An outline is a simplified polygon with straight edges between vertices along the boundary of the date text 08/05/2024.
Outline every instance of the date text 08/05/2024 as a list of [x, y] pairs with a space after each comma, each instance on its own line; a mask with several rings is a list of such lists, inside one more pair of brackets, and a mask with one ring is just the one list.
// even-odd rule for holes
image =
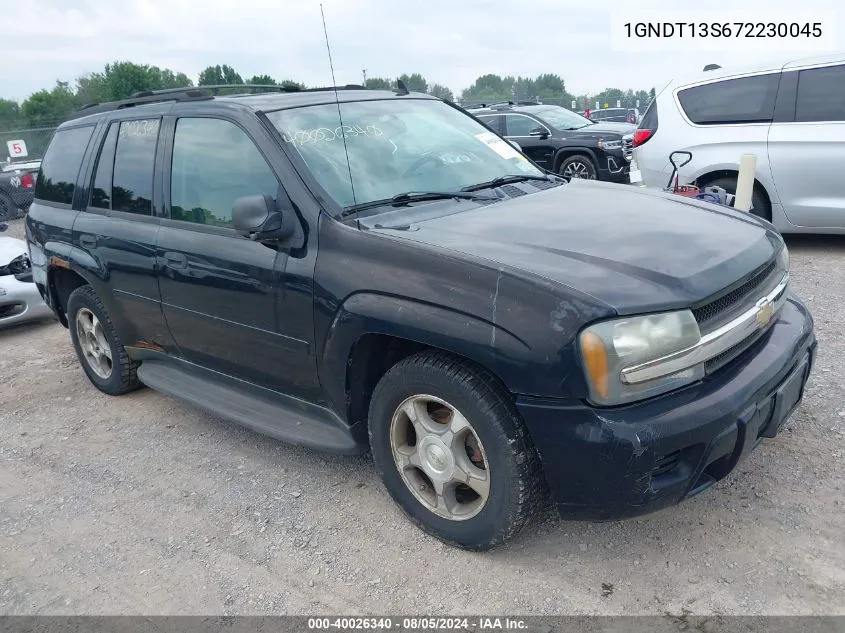
[[628, 22], [624, 24], [625, 31], [627, 38], [777, 38], [820, 38], [823, 34], [821, 22], [790, 23], [786, 22], [668, 22]]
[[425, 631], [477, 629], [486, 630], [524, 630], [528, 628], [527, 623], [523, 619], [504, 617], [482, 617], [478, 618], [454, 617], [408, 617], [400, 618], [378, 617], [320, 617], [308, 619], [308, 630], [392, 630]]

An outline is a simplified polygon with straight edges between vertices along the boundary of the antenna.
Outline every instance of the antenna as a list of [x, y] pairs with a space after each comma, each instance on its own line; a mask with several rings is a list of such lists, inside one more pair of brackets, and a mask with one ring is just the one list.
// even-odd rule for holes
[[320, 8], [323, 27], [331, 73], [339, 120], [342, 132], [342, 139], [346, 158], [352, 196], [353, 198], [353, 205], [357, 204], [351, 167], [348, 151], [344, 125], [343, 123], [339, 98], [331, 54], [322, 2]]

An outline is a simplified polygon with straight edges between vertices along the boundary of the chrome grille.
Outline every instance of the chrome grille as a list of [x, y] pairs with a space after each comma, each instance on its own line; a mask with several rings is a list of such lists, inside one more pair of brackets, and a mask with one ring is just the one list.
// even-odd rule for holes
[[[771, 280], [777, 263], [773, 261], [756, 275], [739, 287], [716, 299], [692, 310], [701, 330], [706, 330], [705, 326], [713, 324], [720, 317], [724, 317], [734, 312], [733, 308], [745, 308], [744, 300], [756, 290]], [[759, 293], [755, 293], [753, 298], [756, 299]]]

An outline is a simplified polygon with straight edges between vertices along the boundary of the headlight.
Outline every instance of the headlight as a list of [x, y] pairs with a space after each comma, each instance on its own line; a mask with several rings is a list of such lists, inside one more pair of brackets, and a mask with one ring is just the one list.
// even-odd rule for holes
[[600, 405], [616, 405], [642, 399], [675, 389], [700, 379], [705, 375], [703, 362], [676, 373], [636, 383], [627, 383], [623, 380], [622, 371], [627, 368], [650, 362], [683, 350], [698, 343], [701, 337], [697, 322], [689, 310], [621, 318], [598, 323], [584, 329], [579, 336], [580, 353], [590, 391], [590, 401]]
[[785, 272], [789, 272], [790, 266], [790, 259], [788, 250], [785, 243], [782, 248], [777, 257], [777, 262], [778, 268], [783, 270]]
[[622, 150], [622, 140], [602, 140], [604, 139], [598, 141], [598, 148], [605, 150]]

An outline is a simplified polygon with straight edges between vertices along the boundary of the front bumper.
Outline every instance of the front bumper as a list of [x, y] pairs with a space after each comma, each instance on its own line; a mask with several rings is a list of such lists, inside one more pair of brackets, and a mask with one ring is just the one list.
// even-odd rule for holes
[[619, 155], [612, 154], [608, 154], [599, 159], [598, 172], [598, 179], [605, 181], [624, 183], [630, 182], [630, 159], [626, 159], [624, 155], [620, 153]]
[[800, 301], [791, 296], [782, 308], [778, 320], [764, 336], [738, 358], [695, 385], [633, 405], [602, 409], [579, 403], [519, 398], [517, 404], [543, 460], [546, 476], [561, 514], [567, 519], [610, 520], [640, 515], [673, 505], [704, 490], [727, 475], [763, 438], [775, 436], [800, 401], [815, 354], [812, 316]]
[[49, 317], [55, 318], [52, 309], [43, 301], [36, 284], [31, 281], [24, 281], [17, 278], [13, 275], [0, 276], [0, 328], [16, 323], [41, 319], [45, 319]]

